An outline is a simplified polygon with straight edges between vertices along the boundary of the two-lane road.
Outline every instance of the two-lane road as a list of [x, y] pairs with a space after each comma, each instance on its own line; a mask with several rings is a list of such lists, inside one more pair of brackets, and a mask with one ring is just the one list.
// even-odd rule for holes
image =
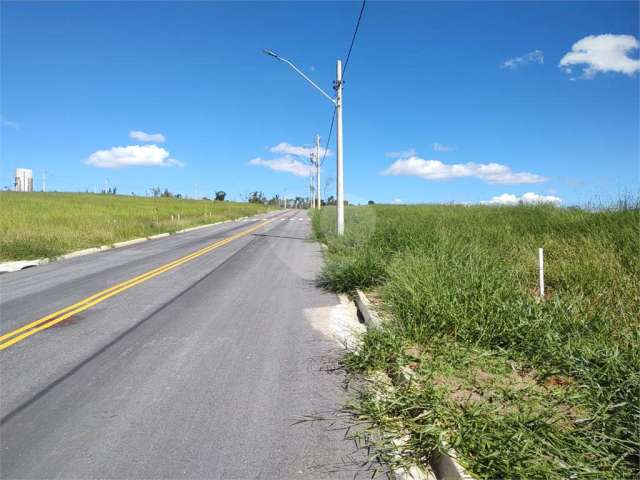
[[332, 411], [342, 403], [341, 375], [329, 373], [322, 366], [335, 361], [339, 349], [327, 333], [335, 319], [351, 312], [337, 298], [314, 285], [322, 260], [318, 244], [308, 241], [310, 222], [305, 212], [286, 211], [273, 213], [0, 276], [0, 477], [9, 478], [353, 478], [353, 444], [323, 422], [294, 424], [295, 420], [309, 414]]

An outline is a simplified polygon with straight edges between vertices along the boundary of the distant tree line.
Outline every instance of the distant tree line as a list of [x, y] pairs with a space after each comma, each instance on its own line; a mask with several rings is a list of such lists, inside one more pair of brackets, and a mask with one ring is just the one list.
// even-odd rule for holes
[[[277, 194], [268, 199], [262, 191], [256, 191], [250, 193], [247, 197], [248, 203], [252, 203], [259, 204], [277, 206], [284, 206], [285, 200]], [[163, 189], [157, 185], [149, 190], [150, 194], [155, 198], [170, 198], [180, 199], [184, 196], [179, 193], [173, 193], [167, 188]], [[308, 197], [297, 196], [292, 198], [286, 198], [286, 206], [290, 208], [309, 208], [311, 203]], [[215, 192], [213, 200], [205, 196], [201, 200], [225, 202], [227, 194], [223, 189]], [[101, 191], [100, 194], [111, 195], [117, 195], [117, 186]], [[323, 206], [330, 205], [337, 205], [334, 196], [329, 196], [327, 201], [322, 200], [321, 203]], [[135, 192], [131, 192], [131, 196], [135, 196]]]
[[[178, 193], [172, 193], [169, 189], [165, 188], [163, 191], [160, 187], [155, 187], [150, 189], [152, 196], [155, 197], [174, 198], [179, 199], [183, 198], [182, 194]], [[225, 201], [226, 195], [225, 191], [220, 190], [215, 192], [215, 196], [214, 201]], [[203, 197], [202, 196], [202, 200], [210, 200], [207, 196]]]

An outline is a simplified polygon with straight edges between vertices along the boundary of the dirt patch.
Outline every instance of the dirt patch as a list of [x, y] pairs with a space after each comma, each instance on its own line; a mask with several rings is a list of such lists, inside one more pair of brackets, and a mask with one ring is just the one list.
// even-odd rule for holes
[[584, 418], [585, 414], [574, 407], [563, 403], [551, 397], [551, 388], [563, 388], [571, 384], [571, 380], [563, 377], [556, 377], [541, 384], [537, 379], [537, 373], [532, 370], [523, 371], [519, 372], [515, 370], [509, 373], [490, 373], [480, 367], [469, 371], [469, 376], [465, 378], [454, 375], [434, 375], [430, 381], [434, 388], [444, 394], [444, 398], [464, 409], [474, 404], [488, 406], [500, 415], [510, 415], [526, 412], [533, 415], [542, 415], [547, 417], [562, 429], [571, 429], [579, 418]]
[[367, 298], [370, 302], [373, 305], [377, 307], [381, 306], [383, 302], [382, 301], [379, 292], [377, 290], [365, 292]]
[[422, 354], [422, 350], [419, 346], [415, 345], [413, 345], [408, 347], [403, 350], [403, 354], [407, 357], [415, 361], [419, 361], [421, 358]]

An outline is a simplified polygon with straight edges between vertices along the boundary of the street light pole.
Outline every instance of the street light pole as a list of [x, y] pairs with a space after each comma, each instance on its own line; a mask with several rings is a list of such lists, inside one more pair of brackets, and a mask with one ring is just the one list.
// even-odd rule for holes
[[342, 119], [342, 65], [340, 60], [337, 60], [336, 69], [336, 80], [335, 84], [336, 94], [336, 120], [337, 158], [337, 172], [336, 176], [337, 180], [337, 234], [340, 236], [344, 234], [344, 199], [343, 176], [343, 142]]
[[333, 98], [325, 92], [306, 75], [292, 63], [288, 60], [269, 50], [264, 50], [264, 53], [277, 59], [287, 64], [324, 96], [331, 101], [335, 108], [337, 128], [337, 176], [336, 186], [337, 206], [337, 235], [344, 235], [344, 198], [343, 175], [343, 144], [342, 121], [342, 64], [340, 60], [337, 60], [336, 71], [336, 79], [334, 83], [334, 87], [337, 97]]
[[[310, 174], [309, 177], [310, 182], [309, 186], [310, 190], [309, 205], [309, 209], [313, 209], [314, 207], [315, 202], [314, 183], [313, 174]], [[313, 154], [311, 154], [311, 161], [313, 165]]]

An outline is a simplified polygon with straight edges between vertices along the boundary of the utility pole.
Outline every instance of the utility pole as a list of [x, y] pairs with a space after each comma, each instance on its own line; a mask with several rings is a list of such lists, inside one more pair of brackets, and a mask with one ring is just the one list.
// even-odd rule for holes
[[343, 176], [343, 142], [342, 119], [342, 64], [340, 60], [337, 60], [336, 69], [336, 81], [334, 87], [336, 91], [336, 115], [337, 163], [336, 188], [337, 186], [337, 234], [340, 236], [344, 234], [344, 199]]
[[270, 50], [264, 50], [264, 53], [286, 64], [316, 89], [334, 105], [336, 111], [337, 135], [337, 173], [336, 177], [337, 215], [337, 235], [344, 235], [344, 197], [343, 174], [343, 143], [342, 120], [342, 62], [337, 59], [336, 70], [336, 79], [334, 83], [334, 88], [337, 97], [333, 98], [323, 90], [298, 68], [294, 64]]
[[46, 192], [46, 171], [43, 170], [42, 173], [42, 192]]
[[316, 166], [316, 187], [317, 209], [320, 210], [321, 208], [321, 202], [320, 179], [320, 139], [319, 135], [316, 135]]
[[[309, 176], [310, 184], [309, 183], [310, 188], [309, 207], [312, 210], [314, 203], [315, 205], [314, 184], [313, 174], [312, 172]], [[311, 159], [312, 165], [314, 161], [313, 158], [313, 154], [311, 154]]]

